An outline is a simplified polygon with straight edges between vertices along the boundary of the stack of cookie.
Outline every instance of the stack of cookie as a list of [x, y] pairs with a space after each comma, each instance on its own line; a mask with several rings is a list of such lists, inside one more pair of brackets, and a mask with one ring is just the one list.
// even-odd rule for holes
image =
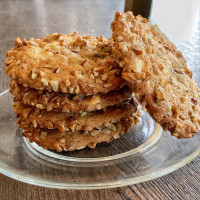
[[77, 149], [81, 149], [87, 146], [91, 148], [95, 147], [97, 143], [110, 141], [129, 131], [130, 127], [139, 121], [139, 112], [136, 104], [132, 98], [132, 92], [121, 77], [122, 70], [119, 66], [118, 62], [113, 58], [112, 53], [113, 41], [102, 38], [96, 38], [88, 36], [80, 36], [76, 33], [65, 35], [55, 33], [44, 38], [34, 40], [32, 37], [28, 42], [25, 38], [21, 41], [18, 37], [15, 43], [15, 47], [7, 52], [6, 67], [6, 71], [11, 80], [10, 85], [10, 92], [15, 96], [13, 105], [15, 114], [17, 115], [19, 126], [24, 130], [23, 134], [30, 142], [34, 142], [46, 149], [51, 149], [71, 151]]

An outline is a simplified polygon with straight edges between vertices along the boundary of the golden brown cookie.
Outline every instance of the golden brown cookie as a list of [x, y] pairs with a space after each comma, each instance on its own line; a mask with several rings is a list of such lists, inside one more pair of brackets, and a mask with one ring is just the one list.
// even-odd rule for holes
[[18, 37], [15, 43], [15, 47], [7, 51], [6, 55], [7, 57], [5, 63], [7, 67], [6, 72], [11, 79], [17, 81], [27, 87], [34, 88], [38, 90], [47, 90], [51, 91], [76, 94], [89, 95], [100, 93], [106, 93], [112, 90], [120, 89], [124, 85], [125, 81], [121, 77], [121, 70], [118, 64], [118, 62], [113, 59], [111, 54], [112, 50], [113, 42], [111, 39], [107, 40], [102, 37], [101, 38], [88, 36], [80, 36], [76, 33], [64, 35], [56, 33], [37, 40], [31, 38], [28, 42], [25, 38], [21, 41]]
[[31, 128], [27, 126], [26, 122], [22, 122], [20, 126], [24, 129], [23, 136], [25, 136], [30, 142], [34, 142], [36, 143], [40, 146], [46, 149], [54, 149], [58, 151], [59, 152], [64, 150], [67, 151], [72, 151], [78, 149], [82, 149], [86, 147], [87, 146], [94, 149], [97, 143], [106, 142], [110, 142], [114, 139], [118, 138], [125, 133], [127, 133], [133, 124], [138, 123], [134, 121], [134, 117], [130, 116], [126, 116], [121, 119], [115, 123], [112, 124], [108, 127], [102, 127], [94, 129], [92, 131], [85, 133], [80, 131], [76, 132], [67, 131], [67, 132], [62, 133], [57, 130], [41, 129], [36, 128], [38, 129]]
[[11, 80], [9, 87], [10, 89], [10, 93], [16, 96], [16, 100], [22, 102], [27, 105], [35, 106], [40, 109], [47, 109], [47, 111], [72, 112], [81, 112], [86, 111], [88, 112], [103, 109], [109, 106], [112, 106], [118, 104], [123, 101], [131, 97], [132, 93], [131, 89], [127, 86], [125, 86], [119, 90], [115, 90], [111, 91], [106, 94], [99, 94], [87, 96], [70, 94], [59, 93], [57, 92], [39, 91], [35, 89], [25, 87], [17, 82], [18, 81]]
[[89, 131], [95, 128], [103, 125], [108, 126], [113, 123], [119, 120], [126, 115], [137, 112], [137, 104], [131, 99], [120, 104], [119, 107], [109, 107], [103, 110], [96, 111], [90, 112], [84, 112], [80, 114], [76, 113], [66, 113], [50, 111], [43, 110], [30, 106], [26, 105], [21, 102], [14, 102], [13, 105], [14, 109], [14, 113], [16, 114], [20, 121], [25, 121], [31, 127], [38, 128], [59, 129], [60, 132], [64, 132], [69, 130], [73, 132], [80, 130]]
[[139, 16], [133, 16], [132, 12], [123, 13], [117, 12], [111, 26], [115, 43], [114, 53], [116, 57], [120, 61], [120, 65], [123, 69], [122, 77], [132, 85], [137, 98], [146, 108], [150, 114], [165, 130], [169, 130], [173, 135], [179, 138], [188, 138], [193, 136], [200, 128], [200, 117], [199, 90], [196, 84], [192, 78], [192, 73], [188, 68], [185, 60], [181, 53], [176, 48], [159, 29], [157, 26], [153, 25], [146, 19]]

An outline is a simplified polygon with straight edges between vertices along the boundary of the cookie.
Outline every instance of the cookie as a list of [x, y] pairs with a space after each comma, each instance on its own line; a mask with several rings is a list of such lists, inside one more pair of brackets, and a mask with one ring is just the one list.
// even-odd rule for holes
[[84, 112], [80, 114], [76, 113], [66, 113], [50, 111], [43, 110], [30, 106], [26, 105], [21, 102], [14, 102], [13, 105], [14, 109], [14, 113], [16, 114], [20, 121], [25, 121], [31, 127], [35, 128], [39, 128], [58, 129], [61, 133], [69, 130], [73, 132], [80, 130], [86, 131], [90, 131], [95, 128], [103, 125], [108, 127], [112, 123], [117, 121], [123, 117], [132, 113], [136, 113], [137, 109], [137, 104], [131, 99], [130, 101], [126, 101], [120, 104], [119, 107], [109, 107], [103, 110], [96, 111], [92, 112]]
[[123, 13], [117, 12], [111, 26], [113, 33], [113, 38], [115, 42], [114, 52], [115, 56], [119, 61], [120, 65], [123, 69], [122, 76], [133, 88], [137, 98], [147, 110], [154, 119], [162, 126], [164, 130], [168, 130], [175, 136], [179, 138], [189, 138], [199, 131], [200, 127], [200, 117], [199, 90], [196, 84], [192, 78], [192, 73], [188, 68], [185, 60], [181, 52], [177, 50], [177, 49], [159, 29], [156, 25], [152, 25], [148, 20], [139, 16], [133, 16], [132, 12]]
[[55, 92], [41, 91], [34, 89], [25, 87], [17, 82], [18, 81], [11, 80], [9, 87], [10, 89], [10, 93], [16, 96], [16, 101], [22, 101], [24, 104], [34, 106], [40, 109], [46, 109], [47, 111], [70, 112], [79, 112], [79, 113], [84, 111], [89, 112], [106, 108], [106, 107], [115, 105], [131, 97], [133, 91], [127, 86], [125, 86], [119, 90], [115, 90], [111, 91], [106, 94], [99, 94], [87, 96], [79, 95], [67, 94]]
[[36, 128], [38, 129], [31, 128], [27, 125], [25, 121], [21, 123], [21, 128], [22, 126], [24, 130], [23, 135], [24, 136], [31, 142], [35, 142], [36, 143], [40, 146], [46, 149], [50, 149], [54, 150], [54, 149], [60, 152], [64, 150], [67, 151], [72, 151], [78, 149], [82, 149], [86, 147], [87, 146], [94, 149], [97, 143], [105, 142], [109, 143], [110, 142], [114, 139], [118, 138], [125, 133], [127, 133], [131, 127], [131, 126], [135, 124], [134, 117], [130, 116], [126, 116], [121, 119], [115, 123], [112, 124], [108, 127], [103, 127], [94, 129], [90, 132], [84, 133], [80, 131], [76, 132], [67, 131], [67, 132], [62, 133], [57, 130], [41, 129]]
[[112, 90], [120, 89], [126, 82], [121, 77], [121, 69], [117, 61], [111, 55], [113, 43], [112, 39], [108, 40], [102, 37], [80, 36], [76, 33], [64, 35], [62, 34], [55, 33], [43, 38], [34, 40], [32, 37], [28, 42], [25, 38], [21, 41], [18, 37], [15, 43], [15, 47], [7, 51], [5, 65], [7, 66], [6, 71], [11, 80], [15, 80], [27, 87], [34, 88], [38, 90], [47, 90], [57, 92], [69, 93], [74, 94], [91, 95], [99, 93], [106, 93]]

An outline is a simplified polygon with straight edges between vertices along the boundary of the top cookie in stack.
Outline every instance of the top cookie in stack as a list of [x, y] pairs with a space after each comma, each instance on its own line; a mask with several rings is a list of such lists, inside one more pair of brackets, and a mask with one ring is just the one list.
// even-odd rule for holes
[[31, 38], [28, 42], [25, 38], [22, 42], [18, 37], [15, 43], [15, 47], [7, 52], [7, 58], [5, 63], [7, 67], [6, 71], [11, 79], [10, 86], [10, 91], [15, 97], [13, 105], [20, 127], [24, 129], [24, 136], [28, 138], [31, 142], [35, 142], [41, 146], [48, 149], [55, 149], [59, 151], [65, 150], [69, 151], [83, 148], [87, 146], [94, 148], [98, 142], [108, 142], [129, 130], [132, 125], [138, 123], [139, 112], [136, 105], [131, 96], [131, 90], [126, 86], [125, 82], [121, 77], [121, 69], [116, 60], [112, 58], [112, 51], [113, 41], [102, 38], [96, 38], [88, 36], [80, 36], [76, 33], [65, 35], [55, 33], [44, 38], [35, 40]]
[[22, 42], [18, 37], [15, 43], [15, 48], [6, 52], [7, 58], [5, 63], [7, 67], [6, 71], [12, 80], [16, 80], [25, 86], [39, 90], [47, 90], [57, 92], [87, 95], [91, 95], [99, 93], [104, 93], [121, 88], [126, 83], [121, 77], [121, 70], [117, 62], [112, 58], [111, 50], [112, 52], [113, 41], [104, 39], [103, 37], [99, 38], [95, 38], [90, 36], [80, 36], [76, 33], [65, 35], [55, 33], [46, 37], [37, 40], [31, 39], [28, 41], [24, 38]]

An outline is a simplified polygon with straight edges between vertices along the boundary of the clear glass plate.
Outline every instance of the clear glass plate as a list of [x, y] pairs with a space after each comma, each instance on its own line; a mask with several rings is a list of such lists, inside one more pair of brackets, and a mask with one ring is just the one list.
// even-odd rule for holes
[[0, 172], [10, 177], [27, 183], [54, 188], [77, 189], [88, 189], [109, 188], [123, 186], [137, 183], [153, 179], [169, 173], [183, 166], [200, 154], [200, 134], [196, 134], [193, 138], [180, 140], [171, 136], [169, 132], [164, 132], [152, 119], [147, 113], [142, 111], [143, 115], [140, 123], [132, 128], [130, 132], [118, 139], [113, 141], [109, 144], [106, 143], [98, 144], [94, 150], [87, 148], [82, 150], [71, 152], [57, 153], [53, 151], [44, 150], [33, 143], [32, 144], [22, 137], [22, 133], [16, 124], [16, 120], [11, 107], [13, 97], [6, 91], [0, 94], [0, 168]]

